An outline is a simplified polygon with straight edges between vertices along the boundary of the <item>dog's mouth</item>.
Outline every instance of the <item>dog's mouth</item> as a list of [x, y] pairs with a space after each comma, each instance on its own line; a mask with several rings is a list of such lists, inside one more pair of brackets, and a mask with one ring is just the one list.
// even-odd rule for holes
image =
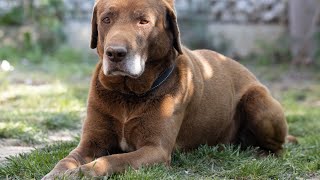
[[136, 79], [137, 78], [138, 78], [142, 75], [131, 74], [127, 72], [121, 71], [123, 70], [116, 69], [111, 71], [105, 76], [124, 76]]
[[102, 69], [103, 68], [104, 75], [109, 76], [124, 76], [132, 78], [138, 78], [142, 75], [144, 71], [145, 65], [144, 61], [139, 57], [134, 57], [121, 62], [113, 62], [109, 60], [106, 57], [105, 59], [104, 57]]

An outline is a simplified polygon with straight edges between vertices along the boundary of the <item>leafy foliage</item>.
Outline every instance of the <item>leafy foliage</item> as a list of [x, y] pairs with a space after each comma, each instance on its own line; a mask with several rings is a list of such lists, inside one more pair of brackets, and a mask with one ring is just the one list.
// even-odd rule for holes
[[24, 20], [24, 16], [23, 11], [24, 13], [22, 6], [19, 6], [12, 9], [12, 10], [2, 15], [0, 15], [0, 25], [19, 25], [23, 24]]

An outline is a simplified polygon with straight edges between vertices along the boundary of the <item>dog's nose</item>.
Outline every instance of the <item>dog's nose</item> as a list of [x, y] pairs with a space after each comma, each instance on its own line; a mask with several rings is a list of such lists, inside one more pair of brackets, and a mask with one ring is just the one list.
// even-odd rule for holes
[[106, 50], [106, 54], [110, 61], [114, 62], [118, 62], [123, 61], [127, 54], [127, 49], [123, 47], [117, 46], [108, 46]]

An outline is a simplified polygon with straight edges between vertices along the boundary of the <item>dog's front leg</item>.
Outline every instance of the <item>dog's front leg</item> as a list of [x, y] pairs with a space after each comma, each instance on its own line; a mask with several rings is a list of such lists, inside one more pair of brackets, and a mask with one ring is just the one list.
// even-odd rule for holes
[[108, 176], [114, 173], [122, 172], [130, 167], [136, 169], [141, 168], [139, 167], [151, 165], [158, 163], [162, 163], [169, 164], [171, 159], [171, 152], [167, 151], [167, 150], [160, 146], [145, 146], [137, 150], [129, 153], [120, 154], [116, 154], [99, 158], [92, 162], [81, 166], [78, 169], [69, 171], [69, 175], [75, 176], [82, 175], [91, 177]]
[[113, 133], [113, 126], [111, 122], [108, 118], [100, 118], [103, 117], [100, 113], [89, 108], [90, 112], [87, 117], [85, 121], [80, 143], [79, 143], [78, 147], [73, 150], [69, 155], [60, 161], [58, 163], [50, 173], [46, 175], [43, 179], [53, 179], [61, 177], [65, 175], [66, 171], [73, 171], [79, 169], [80, 166], [91, 162], [95, 159], [106, 155], [113, 152], [117, 142], [115, 137]]
[[[51, 172], [46, 175], [46, 176], [41, 179], [45, 180], [58, 179], [68, 175], [67, 171], [73, 171], [78, 169], [83, 165], [93, 161], [94, 159], [93, 152], [99, 152], [93, 148], [95, 147], [85, 146], [82, 144], [90, 144], [82, 141], [79, 146], [75, 149], [66, 157], [60, 161], [58, 163]], [[91, 151], [94, 150], [96, 151]]]

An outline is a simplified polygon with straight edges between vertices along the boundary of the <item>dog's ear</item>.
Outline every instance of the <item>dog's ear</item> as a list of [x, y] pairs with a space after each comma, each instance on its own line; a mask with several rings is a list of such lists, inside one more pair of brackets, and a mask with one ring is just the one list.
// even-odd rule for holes
[[166, 5], [166, 18], [168, 25], [168, 27], [173, 34], [173, 40], [174, 40], [173, 44], [175, 49], [177, 50], [179, 54], [183, 54], [181, 44], [180, 35], [180, 31], [178, 25], [177, 18], [174, 7], [174, 0], [164, 0], [164, 2]]
[[92, 19], [91, 24], [92, 22], [92, 29], [91, 38], [91, 42], [90, 47], [93, 49], [97, 48], [98, 38], [98, 32], [97, 17], [97, 6], [95, 5], [93, 9]]

